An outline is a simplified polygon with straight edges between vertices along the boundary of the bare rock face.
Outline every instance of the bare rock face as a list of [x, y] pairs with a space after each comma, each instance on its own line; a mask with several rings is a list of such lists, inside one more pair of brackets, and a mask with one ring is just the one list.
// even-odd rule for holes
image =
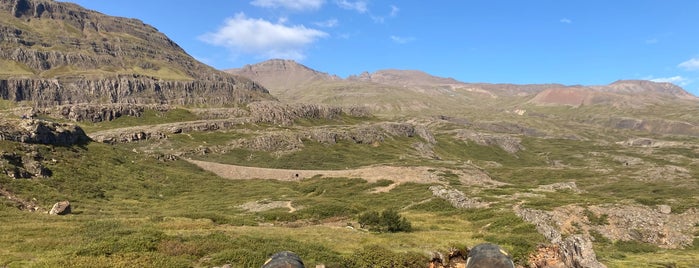
[[453, 207], [460, 208], [485, 208], [490, 206], [490, 203], [484, 202], [476, 198], [471, 198], [467, 197], [464, 193], [456, 189], [446, 187], [446, 186], [437, 185], [433, 186], [430, 186], [429, 189], [433, 194], [435, 196], [446, 200], [451, 203]]
[[[43, 0], [0, 0], [0, 16], [5, 17], [0, 23], [0, 60], [9, 62], [14, 69], [0, 73], [0, 98], [17, 102], [26, 101], [37, 107], [47, 107], [67, 104], [88, 103], [192, 104], [223, 105], [233, 103], [245, 103], [256, 100], [271, 99], [266, 89], [248, 79], [218, 71], [195, 60], [164, 34], [138, 20], [114, 17], [88, 10], [71, 3]], [[46, 27], [55, 24], [63, 27]]]
[[54, 117], [66, 119], [77, 122], [90, 122], [95, 123], [114, 120], [123, 116], [139, 117], [142, 116], [145, 110], [153, 110], [161, 112], [166, 112], [171, 108], [167, 105], [143, 105], [123, 103], [116, 104], [90, 104], [66, 105], [49, 108], [41, 109], [39, 113], [50, 115]]
[[6, 140], [24, 143], [28, 143], [45, 144], [63, 146], [69, 146], [86, 143], [89, 139], [83, 130], [76, 125], [70, 124], [65, 124], [50, 122], [42, 120], [30, 119], [23, 119], [21, 120], [8, 120], [0, 121], [0, 140]]
[[370, 115], [367, 109], [356, 107], [346, 108], [312, 104], [300, 104], [288, 105], [275, 102], [255, 102], [248, 105], [249, 110], [254, 122], [258, 122], [271, 123], [285, 125], [290, 125], [296, 120], [301, 118], [310, 119], [328, 119], [330, 120], [338, 118], [343, 114], [354, 117], [366, 117]]
[[605, 268], [607, 267], [597, 261], [595, 251], [594, 253], [592, 242], [589, 238], [581, 235], [573, 235], [568, 237], [559, 244], [560, 252], [562, 258], [567, 267], [582, 268]]
[[[534, 224], [538, 232], [545, 236], [551, 243], [552, 247], [558, 251], [548, 255], [545, 260], [540, 259], [533, 262], [548, 263], [559, 265], [563, 264], [563, 267], [584, 268], [601, 268], [606, 266], [597, 261], [596, 255], [592, 247], [592, 241], [588, 236], [578, 235], [573, 235], [564, 239], [557, 227], [553, 213], [539, 210], [515, 207], [515, 213], [527, 222]], [[536, 267], [550, 267], [548, 266], [533, 266]]]
[[52, 208], [49, 212], [50, 215], [66, 215], [71, 213], [71, 206], [69, 201], [62, 201], [54, 204]]

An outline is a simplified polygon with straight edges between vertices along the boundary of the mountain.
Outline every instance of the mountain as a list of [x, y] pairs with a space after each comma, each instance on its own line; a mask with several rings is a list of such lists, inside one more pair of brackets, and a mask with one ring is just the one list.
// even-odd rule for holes
[[339, 77], [317, 71], [291, 60], [273, 59], [256, 64], [246, 65], [242, 68], [226, 70], [226, 72], [246, 77], [259, 82], [266, 88], [273, 88], [278, 91], [284, 91], [295, 88], [314, 81], [327, 81], [340, 80]]
[[41, 107], [73, 103], [95, 102], [118, 103], [214, 104], [219, 105], [269, 98], [266, 89], [245, 78], [230, 75], [216, 70], [197, 61], [161, 32], [139, 20], [108, 16], [73, 4], [46, 0], [0, 0], [0, 95], [4, 99], [18, 102], [25, 101]]
[[530, 105], [539, 106], [562, 106], [579, 107], [585, 105], [603, 105], [609, 107], [620, 107], [637, 108], [653, 104], [665, 104], [679, 102], [696, 103], [697, 98], [679, 87], [669, 83], [661, 83], [639, 80], [620, 80], [608, 85], [596, 86], [569, 86], [558, 84], [537, 84], [531, 85], [468, 83], [449, 78], [438, 77], [418, 70], [380, 70], [373, 73], [366, 72], [343, 79], [308, 67], [290, 60], [271, 60], [255, 64], [247, 65], [242, 68], [228, 70], [227, 72], [247, 77], [263, 85], [270, 90], [271, 94], [285, 102], [318, 103], [337, 105], [361, 105], [367, 107], [380, 114], [420, 114], [424, 115], [446, 114], [450, 115], [477, 112], [511, 110]]
[[696, 101], [697, 98], [678, 86], [668, 83], [656, 82], [641, 80], [619, 80], [609, 85], [603, 86], [594, 86], [586, 87], [582, 86], [560, 87], [547, 89], [537, 94], [532, 100], [533, 103], [548, 105], [562, 105], [579, 106], [584, 105], [607, 104], [618, 106], [622, 104], [634, 106], [641, 106], [654, 103], [680, 101]]

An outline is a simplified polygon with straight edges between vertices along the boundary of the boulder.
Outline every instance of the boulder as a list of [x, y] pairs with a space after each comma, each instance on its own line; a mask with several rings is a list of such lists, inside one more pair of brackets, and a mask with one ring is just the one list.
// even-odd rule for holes
[[62, 201], [54, 204], [52, 208], [49, 212], [50, 215], [66, 215], [71, 213], [71, 206], [69, 201]]

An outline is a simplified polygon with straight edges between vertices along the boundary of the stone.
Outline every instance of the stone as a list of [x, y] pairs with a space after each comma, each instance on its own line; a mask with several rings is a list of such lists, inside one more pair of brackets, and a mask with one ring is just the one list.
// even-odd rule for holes
[[54, 204], [52, 208], [49, 212], [50, 215], [66, 215], [71, 213], [71, 206], [69, 201], [62, 201]]
[[671, 207], [668, 205], [658, 205], [657, 208], [660, 213], [665, 214], [670, 214], [672, 211]]

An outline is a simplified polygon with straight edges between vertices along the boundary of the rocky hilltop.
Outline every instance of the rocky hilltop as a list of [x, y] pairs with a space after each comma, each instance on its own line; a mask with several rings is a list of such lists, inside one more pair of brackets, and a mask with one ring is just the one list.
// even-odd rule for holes
[[174, 42], [154, 28], [138, 20], [108, 16], [73, 4], [48, 0], [0, 0], [0, 95], [2, 99], [20, 102], [25, 101], [39, 107], [89, 102], [159, 104], [210, 104], [217, 105], [269, 98], [266, 89], [248, 79], [218, 71], [195, 60]]
[[310, 83], [321, 81], [337, 81], [342, 79], [339, 77], [318, 71], [312, 69], [296, 62], [292, 60], [273, 59], [256, 64], [252, 64], [246, 65], [241, 68], [225, 70], [229, 73], [246, 77], [258, 82], [267, 88], [273, 88], [278, 91], [286, 92]]

